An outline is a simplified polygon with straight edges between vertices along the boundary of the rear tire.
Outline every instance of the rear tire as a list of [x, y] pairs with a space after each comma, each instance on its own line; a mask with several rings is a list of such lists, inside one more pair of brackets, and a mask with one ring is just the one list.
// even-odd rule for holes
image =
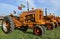
[[[1, 27], [4, 33], [8, 34], [9, 33], [13, 31], [15, 27], [14, 28], [14, 24], [10, 16], [5, 16], [3, 22], [2, 27]], [[6, 25], [6, 21], [8, 24], [9, 25]]]
[[44, 32], [44, 30], [42, 26], [38, 25], [36, 25], [33, 30], [33, 33], [38, 36], [42, 35]]

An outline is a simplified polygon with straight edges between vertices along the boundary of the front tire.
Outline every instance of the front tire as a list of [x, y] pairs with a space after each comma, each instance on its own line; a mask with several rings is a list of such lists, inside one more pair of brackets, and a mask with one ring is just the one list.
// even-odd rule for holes
[[49, 30], [53, 30], [55, 27], [54, 23], [48, 23], [47, 26], [48, 31]]
[[42, 35], [44, 32], [44, 28], [43, 30], [42, 26], [38, 25], [36, 25], [33, 30], [33, 33], [38, 36]]

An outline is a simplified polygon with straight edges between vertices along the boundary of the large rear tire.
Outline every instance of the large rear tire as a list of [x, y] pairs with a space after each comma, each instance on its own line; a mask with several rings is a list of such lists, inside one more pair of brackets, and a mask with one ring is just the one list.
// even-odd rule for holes
[[33, 30], [33, 33], [38, 36], [42, 35], [44, 32], [44, 30], [42, 26], [38, 25], [36, 25]]
[[14, 24], [10, 16], [5, 16], [3, 21], [2, 28], [3, 32], [7, 34], [13, 31], [15, 27], [14, 28]]

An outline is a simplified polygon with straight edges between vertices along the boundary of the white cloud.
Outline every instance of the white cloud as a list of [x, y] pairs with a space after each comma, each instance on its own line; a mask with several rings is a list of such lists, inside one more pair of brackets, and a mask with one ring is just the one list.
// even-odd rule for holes
[[[47, 11], [52, 12], [57, 12], [58, 9], [60, 9], [60, 5], [58, 4], [60, 4], [60, 0], [35, 0], [37, 1], [33, 0], [27, 0], [28, 1], [30, 5], [29, 8], [30, 6], [30, 10], [33, 6], [35, 8], [41, 7], [39, 8], [43, 8], [47, 7], [49, 10]], [[15, 6], [11, 4], [10, 6], [10, 4], [0, 3], [0, 12], [2, 12], [0, 15], [5, 13], [9, 13], [13, 11], [14, 10], [16, 10], [18, 12], [20, 12], [16, 9], [18, 8], [16, 7], [22, 3], [26, 6], [26, 8], [25, 8], [21, 11], [25, 11], [27, 7], [27, 5], [27, 4], [26, 0], [21, 0], [16, 0], [17, 5]], [[35, 3], [36, 1], [36, 5]], [[38, 4], [39, 3], [41, 4]], [[37, 6], [38, 6], [39, 7], [37, 7]]]
[[41, 0], [37, 2], [44, 3], [45, 3], [46, 0]]
[[50, 2], [52, 5], [54, 9], [53, 12], [54, 10], [55, 15], [60, 16], [59, 14], [60, 10], [60, 0], [50, 0]]
[[3, 3], [0, 3], [0, 15], [6, 15], [10, 14], [13, 10], [17, 10], [17, 7], [15, 6]]
[[54, 7], [56, 9], [60, 9], [60, 5], [58, 4], [60, 4], [60, 0], [50, 0], [50, 1]]

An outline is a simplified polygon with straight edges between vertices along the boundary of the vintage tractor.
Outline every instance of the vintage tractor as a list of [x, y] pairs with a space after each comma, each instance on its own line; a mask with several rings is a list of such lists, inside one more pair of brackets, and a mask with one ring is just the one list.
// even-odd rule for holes
[[56, 21], [58, 22], [58, 26], [60, 26], [60, 17], [58, 16], [56, 16]]
[[45, 33], [46, 29], [52, 30], [53, 29], [56, 27], [58, 26], [56, 25], [58, 25], [56, 20], [55, 17], [56, 16], [50, 15], [44, 16], [43, 10], [41, 9], [32, 9], [34, 10], [26, 11], [22, 12], [19, 16], [15, 16], [12, 14], [8, 15], [10, 16], [5, 16], [2, 24], [2, 28], [3, 32], [7, 34], [11, 32], [16, 28], [17, 28], [23, 31], [23, 32], [27, 31], [28, 28], [32, 28], [33, 29], [33, 33], [36, 35], [43, 35], [41, 34]]
[[56, 18], [53, 14], [49, 13], [51, 14], [49, 15], [44, 16], [44, 18], [47, 24], [47, 26], [46, 26], [48, 30], [51, 30], [58, 27], [58, 21], [57, 23]]
[[33, 29], [33, 33], [36, 35], [41, 35], [46, 32], [44, 31], [46, 30], [44, 26], [46, 25], [45, 20], [42, 18], [44, 18], [43, 14], [43, 10], [41, 9], [34, 9], [36, 10], [25, 11], [21, 13], [19, 17], [15, 16], [12, 14], [8, 15], [10, 16], [5, 16], [3, 22], [2, 28], [3, 32], [7, 34], [11, 32], [16, 28], [17, 28], [21, 29], [24, 33], [25, 30], [26, 32], [28, 28], [32, 28]]

